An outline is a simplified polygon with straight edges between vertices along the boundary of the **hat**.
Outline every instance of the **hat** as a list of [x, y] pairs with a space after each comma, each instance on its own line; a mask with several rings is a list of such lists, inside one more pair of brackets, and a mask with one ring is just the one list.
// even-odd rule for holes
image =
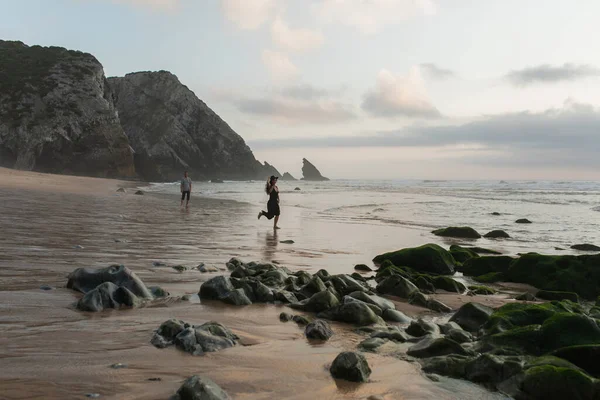
[[278, 177], [273, 175], [270, 177], [270, 180], [274, 180], [278, 179]]

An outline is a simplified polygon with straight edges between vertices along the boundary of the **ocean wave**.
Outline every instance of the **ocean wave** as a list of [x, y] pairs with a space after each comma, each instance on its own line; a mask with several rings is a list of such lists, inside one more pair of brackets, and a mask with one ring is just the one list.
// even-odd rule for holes
[[593, 207], [591, 210], [593, 211], [600, 212], [600, 206], [596, 207]]

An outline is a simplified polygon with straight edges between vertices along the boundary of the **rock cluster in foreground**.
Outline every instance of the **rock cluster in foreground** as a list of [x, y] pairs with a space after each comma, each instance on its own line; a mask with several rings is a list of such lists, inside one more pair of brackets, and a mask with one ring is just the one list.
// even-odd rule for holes
[[227, 328], [221, 324], [213, 321], [200, 325], [192, 325], [176, 319], [171, 319], [163, 323], [155, 333], [150, 342], [157, 348], [163, 348], [174, 345], [179, 349], [193, 355], [201, 355], [208, 352], [213, 352], [232, 347], [236, 345], [239, 338]]

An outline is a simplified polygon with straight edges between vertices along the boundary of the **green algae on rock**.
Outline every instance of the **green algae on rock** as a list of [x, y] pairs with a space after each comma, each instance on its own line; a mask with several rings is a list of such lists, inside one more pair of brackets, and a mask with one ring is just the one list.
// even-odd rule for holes
[[383, 262], [388, 261], [392, 264], [390, 265], [409, 267], [419, 272], [432, 273], [442, 275], [450, 275], [454, 274], [455, 261], [450, 252], [438, 245], [434, 244], [428, 244], [414, 248], [407, 248], [400, 250], [379, 255], [375, 257], [373, 261], [377, 264], [380, 264], [380, 270], [384, 267]]
[[443, 228], [432, 231], [433, 234], [437, 236], [448, 237], [460, 238], [473, 239], [478, 239], [482, 237], [476, 230], [470, 227], [446, 227], [448, 228]]

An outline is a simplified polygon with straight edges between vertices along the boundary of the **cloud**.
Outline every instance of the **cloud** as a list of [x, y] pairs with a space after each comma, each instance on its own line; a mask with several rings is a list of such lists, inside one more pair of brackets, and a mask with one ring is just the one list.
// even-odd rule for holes
[[[324, 138], [299, 138], [283, 140], [255, 141], [249, 143], [256, 149], [276, 147], [282, 148], [299, 147], [425, 147], [448, 148], [448, 157], [458, 148], [467, 148], [471, 149], [469, 158], [462, 161], [469, 163], [503, 166], [509, 165], [567, 167], [578, 166], [600, 168], [600, 159], [597, 155], [600, 151], [600, 109], [589, 105], [567, 100], [563, 107], [536, 113], [528, 111], [487, 116], [478, 120], [463, 124], [435, 126], [415, 126], [393, 131], [380, 132], [367, 136], [328, 137]], [[497, 154], [490, 158], [489, 153], [491, 149]]]
[[600, 76], [600, 69], [589, 65], [574, 64], [566, 63], [561, 66], [543, 65], [512, 71], [505, 76], [513, 85], [520, 86], [525, 86], [537, 83], [553, 83], [563, 81], [573, 81], [590, 77], [596, 77]]
[[288, 51], [297, 52], [302, 52], [318, 48], [324, 43], [324, 38], [321, 33], [306, 29], [292, 29], [278, 16], [273, 23], [271, 29], [272, 40], [278, 47]]
[[285, 53], [269, 50], [263, 50], [262, 57], [263, 62], [268, 69], [273, 79], [277, 81], [287, 81], [296, 78], [299, 74], [299, 70], [293, 63]]
[[431, 63], [423, 63], [418, 66], [426, 75], [433, 79], [439, 80], [443, 80], [455, 77], [456, 75], [454, 71], [448, 69], [444, 69], [439, 67], [435, 64]]
[[271, 15], [276, 5], [276, 0], [221, 0], [221, 4], [226, 17], [237, 26], [241, 29], [248, 30], [258, 29]]
[[347, 88], [343, 87], [332, 89], [321, 88], [305, 83], [295, 85], [287, 86], [279, 90], [279, 92], [282, 96], [287, 97], [294, 99], [305, 100], [312, 100], [316, 99], [329, 97], [336, 96], [342, 93]]
[[318, 18], [327, 23], [338, 23], [356, 28], [363, 33], [370, 34], [378, 32], [383, 26], [387, 25], [396, 24], [412, 17], [423, 15], [431, 15], [436, 13], [436, 4], [433, 0], [323, 0], [312, 8]]
[[418, 68], [413, 67], [408, 76], [404, 77], [395, 75], [386, 69], [382, 69], [379, 73], [377, 79], [376, 87], [365, 94], [363, 98], [362, 106], [363, 110], [376, 117], [412, 117], [433, 118], [441, 116], [440, 112], [433, 106], [429, 100]]
[[304, 102], [306, 101], [293, 101], [279, 98], [246, 98], [234, 101], [234, 103], [239, 110], [245, 113], [269, 117], [277, 121], [287, 123], [312, 124], [330, 124], [344, 122], [357, 118], [353, 106], [335, 101], [327, 100]]

